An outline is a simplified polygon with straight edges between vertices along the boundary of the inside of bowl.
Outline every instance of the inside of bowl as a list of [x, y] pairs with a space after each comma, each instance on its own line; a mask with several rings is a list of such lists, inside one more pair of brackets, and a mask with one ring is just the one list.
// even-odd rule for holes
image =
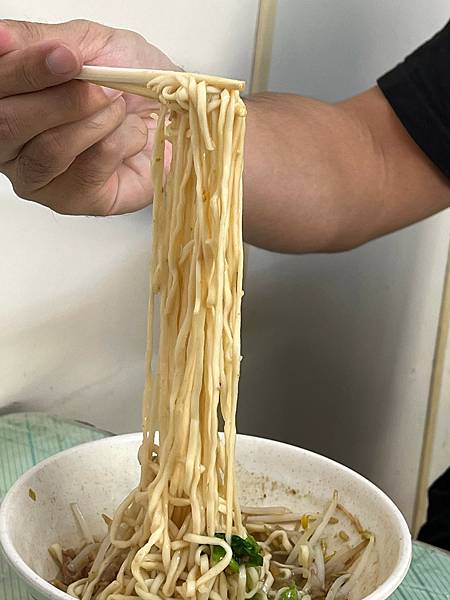
[[[329, 495], [320, 490], [315, 489], [315, 486], [305, 487], [291, 486], [282, 476], [279, 480], [249, 471], [239, 463], [238, 467], [238, 479], [240, 483], [242, 506], [285, 506], [293, 512], [315, 516], [315, 513], [323, 513], [331, 502], [333, 491], [331, 489]], [[349, 539], [347, 543], [355, 546], [361, 541], [361, 537], [352, 521], [344, 511], [336, 510], [335, 517], [339, 521], [326, 527], [323, 539], [327, 545], [327, 553], [330, 555], [342, 548], [343, 542], [339, 534], [343, 532], [348, 535]], [[350, 600], [360, 600], [373, 592], [384, 579], [380, 569], [377, 545], [372, 553], [371, 558], [363, 576], [349, 595]], [[386, 577], [390, 574], [386, 563]]]
[[[96, 443], [96, 453], [92, 452], [92, 444], [81, 446], [62, 455], [42, 469], [29, 476], [24, 486], [16, 490], [13, 500], [15, 509], [9, 524], [11, 538], [16, 549], [28, 566], [46, 580], [53, 579], [57, 570], [48, 553], [48, 547], [56, 541], [65, 547], [73, 547], [81, 541], [81, 536], [70, 508], [71, 503], [78, 504], [94, 534], [99, 535], [105, 530], [100, 514], [112, 515], [119, 503], [137, 483], [140, 474], [136, 457], [139, 438], [125, 437], [120, 441], [114, 438]], [[351, 595], [351, 600], [360, 600], [377, 588], [393, 571], [397, 563], [402, 544], [401, 533], [383, 499], [350, 471], [316, 455], [285, 445], [243, 436], [239, 438], [237, 447], [238, 465], [237, 470], [241, 499], [244, 505], [284, 505], [297, 512], [306, 513], [322, 511], [330, 501], [334, 489], [338, 489], [341, 503], [361, 520], [362, 525], [376, 535], [376, 547], [369, 566]], [[352, 533], [350, 524], [342, 513], [338, 527]]]
[[[358, 519], [364, 529], [375, 534], [375, 547], [369, 564], [355, 587], [350, 594], [350, 600], [361, 600], [378, 588], [393, 573], [406, 542], [404, 538], [405, 533], [397, 517], [398, 511], [382, 492], [358, 475], [345, 467], [318, 455], [301, 449], [267, 440], [259, 440], [257, 445], [252, 437], [242, 436], [238, 442], [238, 479], [240, 483], [240, 495], [242, 504], [284, 504], [295, 512], [306, 513], [322, 512], [330, 502], [334, 490], [338, 491], [340, 504]], [[343, 529], [350, 534], [351, 542], [356, 541], [355, 531], [342, 512], [337, 514], [339, 521], [334, 530]]]
[[139, 474], [139, 465], [134, 451], [126, 450], [124, 445], [118, 447], [108, 440], [95, 455], [86, 450], [90, 444], [82, 445], [63, 454], [48, 463], [45, 468], [30, 476], [25, 487], [17, 492], [14, 502], [14, 523], [10, 523], [11, 537], [16, 550], [29, 567], [47, 581], [54, 578], [58, 570], [48, 552], [48, 548], [55, 543], [59, 543], [65, 548], [71, 548], [82, 542], [82, 536], [70, 506], [73, 502], [78, 505], [94, 535], [101, 536], [106, 532], [106, 527], [101, 517], [102, 513], [110, 515], [128, 492], [137, 485]]

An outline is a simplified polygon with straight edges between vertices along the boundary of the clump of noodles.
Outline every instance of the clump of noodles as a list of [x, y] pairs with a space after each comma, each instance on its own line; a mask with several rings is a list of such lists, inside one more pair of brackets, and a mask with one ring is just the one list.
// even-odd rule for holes
[[[139, 453], [141, 476], [138, 487], [125, 498], [112, 519], [104, 517], [109, 533], [101, 540], [92, 537], [77, 506], [72, 508], [85, 540], [82, 547], [66, 551], [56, 544], [49, 550], [61, 569], [54, 584], [80, 600], [154, 600], [181, 599], [241, 600], [256, 597], [260, 600], [332, 599], [346, 597], [367, 563], [374, 538], [361, 532], [361, 542], [354, 547], [342, 539], [342, 551], [327, 555], [326, 531], [338, 508], [337, 493], [323, 515], [296, 515], [281, 507], [240, 509], [235, 482], [234, 463], [236, 432], [235, 422], [240, 362], [240, 330], [243, 264], [242, 231], [242, 182], [245, 106], [239, 95], [240, 82], [169, 72], [157, 74], [148, 84], [148, 95], [160, 101], [152, 162], [154, 190], [152, 262], [146, 361], [146, 380], [143, 405], [144, 437]], [[168, 175], [164, 169], [165, 143], [172, 145], [172, 158]], [[224, 437], [218, 436], [220, 415], [224, 423]], [[154, 331], [155, 320], [159, 320], [159, 336]]]
[[[360, 524], [338, 501], [338, 495], [336, 491], [331, 501], [323, 513], [304, 514], [294, 513], [282, 506], [242, 507], [243, 522], [246, 533], [245, 539], [233, 534], [231, 540], [231, 559], [226, 570], [219, 577], [218, 592], [212, 588], [208, 596], [214, 600], [230, 598], [253, 598], [261, 600], [331, 600], [347, 598], [356, 585], [362, 573], [369, 567], [374, 540], [373, 535], [363, 529]], [[101, 541], [91, 538], [80, 512], [73, 510], [85, 539], [82, 545], [74, 550], [63, 550], [57, 543], [49, 549], [60, 568], [60, 573], [53, 584], [77, 598], [85, 585]], [[212, 545], [199, 544], [196, 548], [196, 558], [199, 564], [208, 560], [216, 565], [229, 551], [225, 543], [225, 535], [217, 532]], [[98, 582], [99, 590], [107, 591], [111, 580], [111, 573], [119, 572], [124, 555], [120, 555]], [[130, 595], [115, 594], [110, 591], [103, 595], [99, 594], [93, 597], [120, 600], [146, 596], [133, 593], [130, 585]], [[155, 568], [153, 575], [158, 582], [162, 582], [164, 575]], [[156, 594], [152, 595], [153, 600], [166, 597], [159, 588]], [[179, 577], [179, 581], [186, 581], [188, 572], [184, 570]], [[106, 515], [102, 515], [109, 528], [112, 522]], [[173, 598], [189, 598], [174, 592]], [[244, 556], [248, 546], [253, 546], [248, 555]], [[258, 554], [261, 561], [251, 562]]]

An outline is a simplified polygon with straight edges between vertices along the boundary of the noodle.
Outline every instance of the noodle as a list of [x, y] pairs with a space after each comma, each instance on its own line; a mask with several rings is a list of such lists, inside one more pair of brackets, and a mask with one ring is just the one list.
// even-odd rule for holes
[[[139, 451], [141, 474], [139, 485], [120, 504], [112, 520], [104, 516], [109, 531], [103, 540], [94, 540], [77, 506], [72, 507], [86, 542], [68, 558], [55, 546], [51, 554], [62, 569], [58, 579], [63, 581], [69, 594], [81, 600], [164, 600], [175, 598], [182, 600], [244, 600], [249, 598], [291, 600], [290, 592], [307, 600], [312, 591], [315, 598], [330, 598], [352, 588], [361, 571], [361, 566], [344, 578], [326, 569], [326, 550], [321, 543], [339, 502], [336, 492], [326, 512], [313, 519], [281, 507], [253, 507], [241, 512], [235, 481], [236, 412], [240, 366], [240, 331], [243, 265], [242, 224], [242, 178], [246, 107], [238, 94], [242, 83], [181, 73], [160, 72], [147, 84], [147, 94], [160, 102], [151, 167], [154, 187], [152, 266], [149, 298], [145, 385], [143, 405], [143, 442]], [[356, 551], [367, 561], [373, 539], [365, 539]], [[165, 143], [172, 145], [172, 160], [167, 176], [164, 169]], [[219, 436], [219, 415], [224, 419], [224, 434]], [[354, 559], [353, 550], [344, 559]], [[154, 325], [159, 322], [158, 336]]]

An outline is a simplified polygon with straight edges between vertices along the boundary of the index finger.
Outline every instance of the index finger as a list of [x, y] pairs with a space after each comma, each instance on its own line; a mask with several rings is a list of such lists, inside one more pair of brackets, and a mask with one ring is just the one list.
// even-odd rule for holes
[[[54, 24], [48, 24], [35, 22], [0, 19], [0, 56], [8, 52], [25, 48], [33, 44], [46, 40], [58, 39], [62, 40], [70, 46], [78, 48], [85, 61], [93, 60], [98, 52], [102, 50], [107, 43], [113, 29], [91, 21], [80, 19]], [[2, 39], [5, 46], [2, 51]]]
[[15, 50], [23, 49], [30, 45], [41, 41], [58, 38], [64, 39], [70, 43], [75, 43], [79, 41], [74, 35], [70, 35], [72, 30], [67, 24], [47, 24], [28, 21], [20, 21], [16, 20], [0, 19], [0, 56], [5, 53]]

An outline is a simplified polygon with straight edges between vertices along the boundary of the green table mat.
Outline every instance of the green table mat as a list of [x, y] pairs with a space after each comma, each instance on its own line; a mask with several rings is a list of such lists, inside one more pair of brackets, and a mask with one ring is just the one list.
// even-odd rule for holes
[[[81, 443], [106, 437], [110, 434], [81, 423], [71, 422], [39, 413], [23, 413], [0, 416], [0, 501], [9, 488], [21, 474], [38, 462], [60, 451]], [[413, 561], [409, 572], [401, 587], [391, 596], [390, 600], [450, 600], [450, 554], [422, 544], [415, 543], [413, 549]], [[0, 556], [0, 600], [30, 600], [20, 582], [12, 572], [4, 560]]]
[[[40, 413], [19, 413], [0, 416], [0, 501], [15, 481], [27, 470], [39, 462], [56, 453], [82, 443], [106, 437], [111, 435], [84, 424], [66, 421]], [[12, 571], [0, 553], [0, 600], [30, 600], [27, 591]]]

